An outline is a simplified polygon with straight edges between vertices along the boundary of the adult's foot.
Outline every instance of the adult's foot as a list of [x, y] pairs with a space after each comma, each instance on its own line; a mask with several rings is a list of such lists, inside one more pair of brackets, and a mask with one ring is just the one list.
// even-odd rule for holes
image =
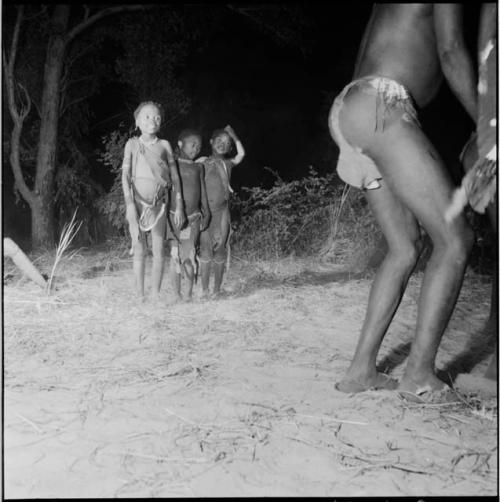
[[396, 388], [398, 384], [398, 381], [382, 373], [376, 373], [370, 377], [358, 378], [352, 378], [346, 377], [339, 382], [335, 384], [335, 389], [345, 393], [357, 393], [369, 390], [379, 390], [383, 389], [392, 390]]
[[449, 388], [449, 386], [432, 373], [428, 373], [416, 376], [410, 376], [405, 374], [402, 378], [398, 386], [398, 391], [402, 391], [406, 392], [415, 393], [420, 389], [426, 388], [432, 391], [439, 391], [444, 389]]
[[397, 389], [399, 397], [407, 401], [420, 404], [432, 404], [459, 403], [463, 400], [456, 391], [434, 375], [430, 374], [416, 381], [406, 376], [403, 377]]

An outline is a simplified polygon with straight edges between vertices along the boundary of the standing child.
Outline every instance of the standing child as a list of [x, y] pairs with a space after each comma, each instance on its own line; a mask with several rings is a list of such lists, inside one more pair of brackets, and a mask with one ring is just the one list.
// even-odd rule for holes
[[[230, 183], [232, 168], [237, 165], [243, 160], [245, 153], [243, 146], [231, 126], [227, 125], [223, 130], [219, 129], [214, 132], [210, 141], [212, 149], [212, 155], [204, 160], [205, 174], [205, 180], [209, 206], [211, 213], [211, 220], [207, 229], [200, 234], [200, 252], [202, 291], [202, 297], [207, 297], [212, 263], [214, 271], [214, 283], [213, 292], [214, 296], [219, 296], [227, 255], [227, 247], [230, 229], [229, 197], [232, 190]], [[231, 148], [233, 140], [237, 151], [236, 156], [230, 159], [225, 158]]]
[[176, 193], [174, 223], [180, 227], [184, 222], [184, 218], [179, 178], [171, 147], [167, 140], [159, 139], [157, 135], [162, 121], [162, 108], [158, 103], [147, 101], [140, 104], [134, 113], [136, 124], [142, 135], [129, 139], [125, 145], [122, 169], [122, 183], [126, 206], [126, 214], [132, 241], [133, 267], [136, 291], [142, 299], [144, 295], [145, 254], [146, 245], [145, 232], [151, 231], [153, 256], [152, 277], [153, 298], [158, 299], [163, 274], [165, 225], [166, 218], [164, 201], [173, 183]]
[[[167, 237], [171, 245], [171, 252], [170, 269], [173, 288], [177, 299], [181, 299], [181, 275], [184, 270], [188, 280], [188, 290], [187, 297], [189, 301], [192, 297], [193, 283], [197, 273], [199, 237], [201, 231], [207, 227], [210, 218], [210, 214], [204, 177], [204, 164], [193, 161], [199, 153], [201, 148], [201, 137], [199, 133], [193, 130], [185, 130], [180, 133], [178, 140], [178, 162], [179, 174], [184, 198], [185, 212], [187, 216], [187, 223], [183, 229], [176, 228], [169, 219], [167, 230]], [[170, 214], [176, 215], [171, 205]], [[176, 194], [175, 187], [172, 193]]]

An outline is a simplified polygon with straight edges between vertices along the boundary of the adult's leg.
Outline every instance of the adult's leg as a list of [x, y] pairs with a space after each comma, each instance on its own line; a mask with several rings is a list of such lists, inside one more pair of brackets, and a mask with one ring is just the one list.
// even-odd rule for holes
[[[488, 322], [489, 326], [495, 331], [495, 347], [494, 351], [484, 375], [487, 378], [494, 380], [498, 380], [498, 264], [497, 264], [493, 275], [492, 288], [490, 298], [490, 314]], [[497, 195], [495, 198], [487, 207], [487, 211], [490, 222], [495, 232], [495, 235], [498, 235], [497, 218]]]
[[433, 250], [425, 271], [419, 299], [416, 331], [405, 373], [399, 385], [400, 390], [414, 391], [425, 386], [435, 389], [443, 388], [443, 384], [435, 375], [435, 359], [441, 339], [456, 303], [461, 286], [469, 253], [473, 242], [473, 234], [462, 214], [451, 222], [447, 222], [444, 217], [454, 187], [436, 150], [422, 131], [415, 123], [397, 119], [387, 126], [382, 134], [374, 134], [366, 150], [375, 161], [392, 193], [415, 215], [427, 232], [433, 243]]
[[411, 212], [396, 198], [384, 180], [380, 180], [381, 188], [366, 191], [366, 197], [376, 220], [380, 226], [388, 245], [388, 251], [378, 270], [370, 291], [366, 315], [352, 362], [344, 378], [335, 388], [345, 392], [353, 392], [365, 390], [369, 388], [394, 388], [398, 385], [396, 381], [378, 373], [376, 369], [376, 358], [382, 341], [402, 298], [409, 278], [418, 258], [421, 248], [420, 232], [418, 224]]
[[165, 212], [159, 219], [155, 225], [151, 230], [153, 259], [152, 268], [152, 294], [153, 298], [158, 299], [163, 276], [164, 260], [164, 253], [166, 221]]

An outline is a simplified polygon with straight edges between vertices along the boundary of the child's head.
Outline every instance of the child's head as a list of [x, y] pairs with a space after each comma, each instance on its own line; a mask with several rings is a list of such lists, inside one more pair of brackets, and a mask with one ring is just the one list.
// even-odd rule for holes
[[200, 152], [202, 143], [201, 135], [195, 130], [191, 129], [185, 129], [179, 134], [178, 141], [179, 156], [185, 158], [193, 160]]
[[140, 129], [142, 134], [155, 134], [159, 131], [163, 117], [163, 108], [159, 103], [151, 101], [146, 101], [139, 104], [134, 113], [136, 127]]
[[212, 147], [212, 153], [218, 155], [223, 156], [227, 154], [230, 150], [232, 145], [232, 140], [229, 134], [223, 129], [216, 129], [213, 133], [211, 138], [210, 143]]

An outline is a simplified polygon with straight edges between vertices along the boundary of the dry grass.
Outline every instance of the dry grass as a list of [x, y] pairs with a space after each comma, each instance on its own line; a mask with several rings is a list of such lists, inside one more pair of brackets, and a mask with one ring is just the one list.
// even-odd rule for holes
[[[161, 304], [137, 303], [133, 294], [132, 261], [126, 247], [95, 252], [83, 249], [63, 255], [58, 263], [56, 289], [50, 297], [39, 294], [29, 282], [11, 282], [5, 289], [5, 346], [6, 434], [24, 445], [20, 451], [43, 459], [32, 465], [21, 464], [37, 480], [57, 469], [57, 487], [64, 496], [75, 488], [64, 480], [82, 481], [82, 494], [99, 497], [96, 488], [105, 486], [104, 496], [197, 496], [210, 486], [213, 494], [223, 495], [227, 475], [244, 487], [230, 494], [307, 494], [307, 488], [325, 487], [333, 472], [338, 485], [318, 494], [344, 493], [358, 482], [376, 492], [377, 479], [397, 479], [402, 487], [398, 493], [416, 492], [408, 483], [415, 478], [443, 494], [442, 484], [470, 480], [479, 494], [492, 491], [495, 453], [484, 447], [484, 438], [491, 438], [496, 411], [491, 405], [471, 400], [451, 408], [409, 406], [388, 395], [345, 396], [332, 392], [332, 383], [345, 369], [352, 349], [357, 305], [362, 309], [369, 281], [316, 284], [318, 277], [333, 272], [321, 258], [293, 258], [254, 262], [234, 256], [225, 285], [230, 294], [221, 301], [174, 303], [169, 284], [165, 283]], [[469, 274], [464, 302], [478, 309], [489, 286]], [[39, 267], [51, 266], [54, 256], [47, 254], [38, 256]], [[12, 464], [15, 449], [7, 442], [6, 459]], [[252, 290], [254, 294], [241, 297], [237, 292]], [[308, 474], [305, 459], [314, 467]], [[470, 461], [475, 472], [466, 473]], [[461, 436], [451, 435], [458, 426]], [[429, 454], [435, 463], [424, 462]], [[410, 296], [417, 287], [412, 281]], [[286, 463], [297, 460], [299, 467]]]

